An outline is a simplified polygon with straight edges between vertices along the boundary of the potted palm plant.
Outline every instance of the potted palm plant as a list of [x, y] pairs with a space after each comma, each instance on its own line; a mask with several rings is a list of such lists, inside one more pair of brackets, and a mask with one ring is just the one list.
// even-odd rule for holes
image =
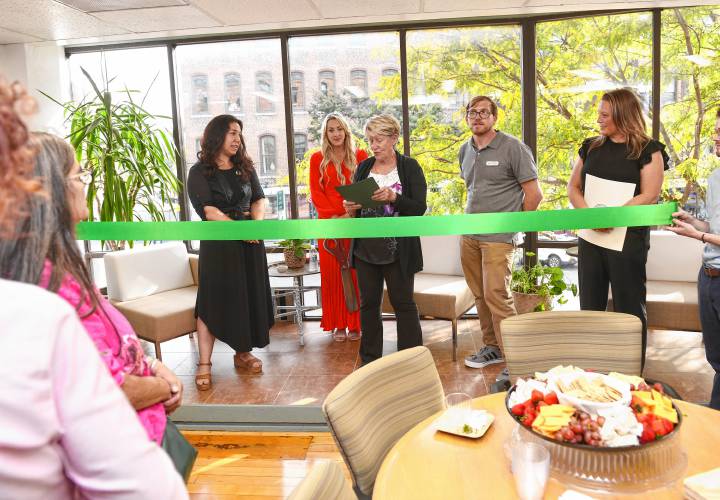
[[[68, 138], [75, 149], [78, 162], [89, 171], [91, 178], [86, 197], [91, 220], [102, 221], [128, 221], [141, 220], [164, 221], [168, 213], [175, 217], [173, 206], [177, 201], [180, 183], [175, 173], [177, 151], [168, 133], [157, 125], [158, 118], [167, 118], [147, 112], [143, 106], [148, 93], [138, 102], [132, 96], [138, 92], [125, 89], [120, 93], [109, 90], [109, 81], [104, 81], [101, 90], [84, 68], [80, 68], [92, 87], [93, 92], [78, 103], [73, 102], [61, 103], [44, 93], [44, 95], [63, 107], [70, 130]], [[125, 241], [103, 242], [105, 247], [114, 250], [124, 248]]]
[[283, 248], [284, 259], [288, 268], [300, 268], [304, 267], [306, 259], [305, 258], [305, 252], [311, 248], [307, 240], [303, 239], [285, 239], [277, 243], [279, 247]]
[[[562, 268], [544, 265], [538, 262], [532, 267], [521, 267], [512, 271], [511, 288], [517, 313], [521, 314], [534, 311], [543, 311], [552, 309], [553, 298], [557, 298], [558, 303], [563, 304], [567, 302], [566, 293], [570, 292], [573, 296], [577, 296], [577, 284], [568, 284], [564, 279]], [[533, 256], [533, 252], [527, 252], [526, 256]]]

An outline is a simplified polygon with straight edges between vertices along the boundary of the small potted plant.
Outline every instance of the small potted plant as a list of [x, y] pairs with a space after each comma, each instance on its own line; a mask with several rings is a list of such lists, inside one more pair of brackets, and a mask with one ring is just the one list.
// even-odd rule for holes
[[[553, 298], [557, 297], [558, 303], [562, 304], [567, 303], [567, 298], [563, 295], [568, 292], [577, 297], [577, 285], [565, 283], [563, 271], [559, 267], [544, 266], [538, 262], [533, 267], [521, 267], [512, 271], [511, 288], [517, 313], [521, 314], [534, 311], [542, 311], [551, 310]], [[528, 257], [535, 254], [531, 252], [527, 252]]]
[[287, 266], [292, 269], [302, 268], [305, 264], [305, 252], [311, 248], [307, 240], [303, 239], [285, 239], [277, 243], [279, 247], [283, 248], [284, 259]]

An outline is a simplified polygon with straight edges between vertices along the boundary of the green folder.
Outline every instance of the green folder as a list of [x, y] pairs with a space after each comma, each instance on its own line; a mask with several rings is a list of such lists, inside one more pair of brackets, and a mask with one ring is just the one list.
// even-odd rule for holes
[[372, 200], [371, 198], [374, 192], [380, 188], [377, 183], [373, 178], [369, 177], [363, 180], [352, 184], [335, 187], [336, 191], [346, 200], [359, 204], [364, 208], [371, 208], [383, 205], [383, 202]]

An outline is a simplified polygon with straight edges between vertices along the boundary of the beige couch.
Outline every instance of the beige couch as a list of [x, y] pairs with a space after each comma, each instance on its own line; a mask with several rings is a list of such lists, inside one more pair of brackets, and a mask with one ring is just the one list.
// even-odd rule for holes
[[[434, 237], [421, 237], [421, 244], [423, 253], [424, 269], [415, 276], [415, 287], [414, 296], [420, 315], [426, 317], [447, 320], [451, 322], [451, 332], [453, 344], [453, 360], [456, 360], [457, 350], [457, 320], [474, 305], [474, 297], [467, 285], [462, 270], [460, 256], [460, 236], [438, 236]], [[393, 312], [386, 289], [384, 289], [382, 311], [386, 313]]]
[[[697, 288], [697, 279], [702, 260], [703, 245], [700, 241], [680, 236], [668, 231], [659, 230], [651, 232], [650, 249], [646, 266], [647, 278], [647, 304], [648, 326], [654, 328], [689, 331], [701, 331], [699, 315]], [[607, 310], [613, 310], [611, 298]]]
[[126, 317], [139, 337], [154, 344], [157, 359], [161, 359], [160, 343], [196, 331], [196, 322], [194, 315], [198, 278], [197, 270], [198, 262], [196, 255], [189, 255], [183, 243], [168, 243], [109, 253], [104, 256], [104, 261], [109, 299]]

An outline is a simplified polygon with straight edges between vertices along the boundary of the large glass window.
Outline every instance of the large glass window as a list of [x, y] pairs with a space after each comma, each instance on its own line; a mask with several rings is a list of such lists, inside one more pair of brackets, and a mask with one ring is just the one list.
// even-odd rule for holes
[[[182, 45], [178, 46], [176, 51], [179, 110], [183, 141], [185, 161], [188, 169], [197, 161], [195, 139], [202, 136], [204, 129], [211, 117], [228, 112], [238, 114], [243, 124], [243, 137], [250, 157], [254, 160], [260, 181], [268, 199], [266, 218], [286, 218], [290, 217], [289, 200], [289, 188], [286, 182], [282, 186], [280, 180], [288, 177], [288, 166], [282, 85], [273, 84], [282, 81], [282, 70], [280, 42], [276, 39]], [[193, 111], [193, 92], [189, 85], [192, 75], [206, 74], [210, 84], [207, 88], [207, 115], [198, 117]], [[261, 136], [272, 136], [273, 161], [268, 161], [269, 142], [265, 151], [261, 149]], [[242, 101], [241, 82], [245, 82], [247, 100], [244, 107]], [[191, 208], [191, 216], [195, 221], [199, 218]], [[279, 206], [276, 199], [282, 199], [283, 203]]]
[[[543, 208], [564, 208], [569, 206], [566, 193], [566, 186], [579, 147], [585, 138], [597, 135], [597, 108], [603, 92], [622, 87], [631, 87], [640, 96], [646, 115], [650, 112], [652, 77], [652, 14], [639, 13], [579, 18], [537, 24], [536, 56], [537, 76], [537, 143], [539, 176], [544, 195]], [[648, 134], [652, 128], [648, 119]]]
[[[399, 40], [396, 32], [385, 33], [364, 33], [320, 36], [292, 37], [289, 42], [289, 53], [291, 74], [319, 75], [319, 85], [317, 89], [307, 92], [306, 113], [295, 113], [294, 120], [297, 172], [298, 211], [301, 218], [313, 217], [316, 213], [311, 204], [308, 187], [309, 160], [304, 155], [305, 150], [319, 148], [321, 123], [329, 112], [339, 112], [348, 119], [359, 148], [365, 148], [363, 127], [369, 116], [388, 111], [401, 120], [402, 116], [400, 98], [400, 79], [397, 73], [386, 75], [387, 70], [399, 67]], [[306, 140], [304, 144], [298, 134], [305, 134]], [[300, 147], [303, 143], [304, 147], [301, 155]]]
[[291, 74], [291, 95], [293, 111], [304, 110], [305, 106], [304, 75], [302, 71], [293, 71]]
[[[124, 49], [72, 54], [68, 61], [72, 98], [76, 102], [95, 98], [95, 91], [82, 70], [86, 71], [101, 91], [106, 88], [110, 90], [113, 104], [117, 105], [131, 100], [153, 116], [149, 121], [163, 130], [168, 140], [172, 142], [172, 113], [170, 85], [166, 49], [162, 47], [148, 47], [150, 48]], [[139, 196], [134, 209], [134, 216], [142, 220], [151, 220], [149, 209], [162, 211], [167, 221], [179, 218], [180, 210], [176, 191], [170, 200], [162, 200], [158, 194], [147, 197]], [[138, 178], [134, 173], [121, 170], [117, 173], [127, 182], [137, 182]], [[96, 197], [96, 207], [102, 201], [104, 194], [100, 185]], [[171, 172], [176, 173], [175, 161], [168, 160], [167, 166]], [[138, 60], [145, 61], [142, 66], [137, 65]]]
[[[422, 30], [408, 32], [407, 39], [408, 82], [410, 111], [411, 153], [423, 167], [428, 184], [428, 203], [430, 214], [461, 213], [465, 208], [466, 191], [464, 183], [460, 177], [457, 157], [460, 146], [470, 136], [464, 116], [464, 104], [474, 95], [486, 95], [495, 100], [499, 109], [497, 128], [521, 139], [521, 100], [520, 29], [517, 25], [492, 27]], [[399, 75], [389, 68], [385, 78], [391, 81], [399, 81]]]
[[679, 201], [685, 209], [702, 217], [706, 215], [704, 202], [707, 177], [718, 164], [713, 152], [711, 136], [720, 99], [720, 72], [718, 66], [720, 39], [720, 7], [707, 6], [690, 8], [664, 10], [662, 14], [662, 59], [660, 140], [665, 144], [675, 167], [666, 173], [663, 198]]
[[226, 109], [229, 113], [241, 113], [243, 108], [242, 104], [241, 83], [241, 76], [237, 73], [227, 73], [224, 77]]
[[274, 113], [273, 93], [272, 74], [266, 71], [261, 71], [256, 74], [256, 84], [257, 104], [256, 111], [259, 113]]

